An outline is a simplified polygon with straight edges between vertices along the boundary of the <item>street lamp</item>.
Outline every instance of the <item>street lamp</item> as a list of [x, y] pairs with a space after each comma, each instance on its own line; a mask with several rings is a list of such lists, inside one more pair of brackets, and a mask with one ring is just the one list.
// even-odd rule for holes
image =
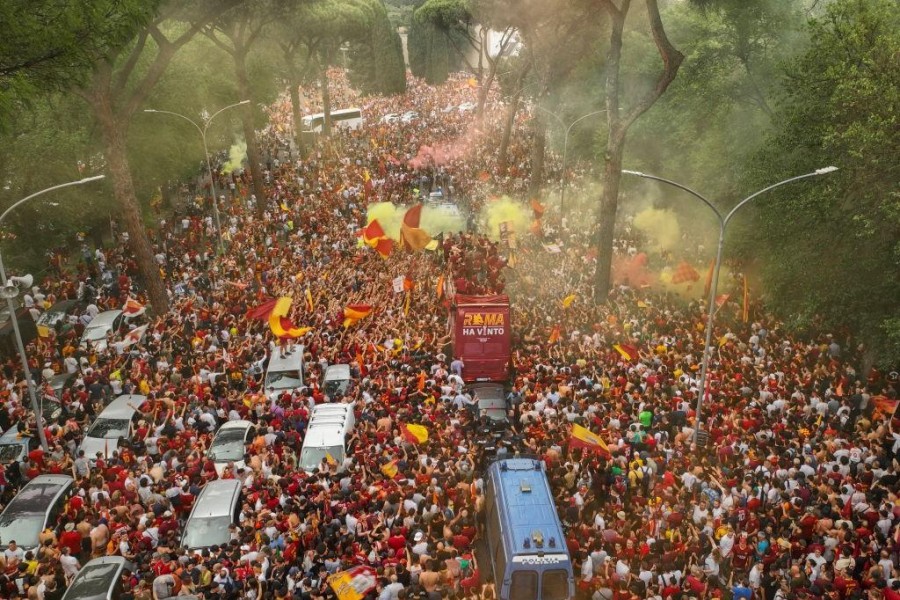
[[567, 148], [570, 131], [577, 123], [586, 118], [608, 112], [607, 109], [600, 110], [588, 113], [579, 117], [567, 126], [558, 115], [536, 104], [537, 108], [556, 118], [565, 129], [564, 144], [564, 151], [562, 161], [562, 170], [560, 188], [560, 211], [564, 212], [565, 191], [567, 180], [566, 172], [567, 160]]
[[[45, 435], [42, 416], [36, 395], [19, 326], [13, 299], [17, 297], [19, 293], [18, 287], [14, 283], [8, 282], [2, 259], [2, 253], [0, 253], [0, 292], [0, 296], [6, 299], [18, 351], [25, 377], [31, 404], [35, 417], [36, 427], [43, 452], [50, 452]], [[0, 224], [6, 218], [9, 213], [20, 205], [44, 193], [71, 186], [79, 185], [103, 179], [105, 175], [98, 175], [79, 180], [56, 185], [34, 193], [16, 202], [6, 209], [0, 216]]]
[[249, 104], [251, 100], [245, 100], [224, 107], [205, 119], [205, 123], [202, 129], [197, 122], [182, 114], [164, 110], [146, 109], [142, 112], [149, 113], [166, 114], [180, 118], [190, 123], [197, 129], [201, 136], [209, 174], [211, 181], [211, 188], [213, 199], [213, 209], [216, 222], [216, 227], [218, 236], [218, 250], [220, 255], [224, 253], [224, 248], [222, 242], [222, 235], [218, 205], [218, 198], [215, 186], [215, 177], [211, 165], [210, 157], [207, 144], [206, 135], [207, 130], [214, 118], [226, 110], [239, 106]]
[[706, 383], [715, 310], [715, 301], [724, 245], [725, 234], [727, 225], [738, 210], [755, 198], [773, 189], [798, 180], [828, 174], [838, 170], [835, 166], [828, 166], [809, 173], [793, 177], [769, 186], [752, 194], [741, 201], [723, 216], [712, 202], [697, 192], [681, 184], [667, 179], [636, 171], [622, 170], [623, 173], [657, 181], [668, 184], [687, 192], [700, 200], [713, 211], [719, 221], [719, 235], [712, 279], [708, 301], [706, 335], [701, 368], [699, 391], [696, 408], [695, 443], [697, 442], [702, 423], [701, 416], [702, 404], [706, 391]]

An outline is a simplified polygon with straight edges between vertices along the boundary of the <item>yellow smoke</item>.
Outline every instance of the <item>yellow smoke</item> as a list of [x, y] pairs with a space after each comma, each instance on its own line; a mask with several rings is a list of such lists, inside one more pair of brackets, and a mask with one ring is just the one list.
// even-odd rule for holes
[[679, 223], [675, 214], [672, 210], [664, 210], [653, 208], [648, 208], [639, 212], [634, 218], [634, 226], [648, 236], [651, 247], [658, 251], [665, 251], [675, 249], [680, 243], [681, 236]]
[[[423, 208], [420, 224], [421, 228], [433, 237], [441, 233], [456, 233], [465, 230], [466, 226], [465, 220], [461, 213], [436, 206], [426, 204]], [[382, 228], [387, 236], [395, 240], [399, 240], [401, 223], [406, 212], [412, 206], [398, 205], [387, 202], [369, 204], [367, 215], [367, 224], [377, 219]]]
[[222, 173], [229, 174], [235, 170], [240, 169], [243, 161], [247, 156], [247, 147], [246, 142], [242, 139], [238, 139], [231, 147], [229, 151], [229, 159], [222, 168]]
[[515, 235], [520, 237], [527, 234], [532, 221], [532, 211], [530, 207], [518, 202], [507, 196], [504, 196], [496, 200], [486, 202], [479, 217], [479, 228], [482, 233], [495, 241], [500, 240], [500, 223], [509, 222]]

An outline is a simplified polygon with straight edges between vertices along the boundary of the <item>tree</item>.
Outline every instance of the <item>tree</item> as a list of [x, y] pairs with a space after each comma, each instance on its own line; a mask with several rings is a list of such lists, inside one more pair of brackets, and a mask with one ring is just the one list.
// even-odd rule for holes
[[422, 78], [431, 85], [438, 85], [446, 81], [451, 70], [455, 68], [458, 57], [451, 47], [447, 36], [431, 23], [422, 19], [417, 19], [413, 13], [407, 41], [410, 69], [413, 75]]
[[161, 77], [178, 50], [199, 33], [211, 17], [222, 9], [220, 2], [213, 5], [194, 6], [188, 13], [168, 6], [147, 25], [127, 47], [112, 52], [95, 66], [93, 77], [77, 92], [86, 100], [99, 129], [104, 148], [104, 154], [122, 219], [129, 236], [129, 243], [151, 303], [157, 314], [164, 314], [168, 309], [168, 295], [160, 275], [145, 229], [136, 195], [127, 153], [128, 130], [132, 118]]
[[267, 205], [261, 166], [262, 160], [254, 122], [255, 90], [250, 84], [247, 65], [247, 60], [251, 50], [266, 27], [274, 21], [278, 15], [271, 0], [256, 0], [243, 2], [229, 10], [225, 11], [216, 19], [207, 24], [203, 30], [204, 35], [230, 56], [233, 61], [238, 94], [241, 100], [252, 100], [248, 104], [241, 107], [245, 142], [247, 146], [247, 159], [250, 169], [253, 188], [257, 199], [256, 204], [257, 215], [263, 216]]
[[84, 82], [97, 61], [117, 52], [155, 15], [159, 2], [155, 0], [121, 2], [109, 0], [77, 0], [70, 2], [59, 2], [55, 0], [10, 0], [0, 4], [0, 82], [0, 127], [8, 123], [7, 117], [24, 105], [46, 93], [63, 90]]
[[782, 189], [753, 205], [754, 222], [742, 244], [756, 256], [763, 256], [763, 275], [772, 304], [781, 314], [792, 315], [792, 324], [853, 329], [865, 344], [864, 364], [897, 362], [900, 318], [897, 301], [900, 291], [900, 193], [897, 157], [900, 153], [897, 119], [900, 107], [900, 5], [891, 0], [839, 0], [829, 5], [824, 15], [810, 23], [810, 46], [806, 52], [788, 64], [782, 83], [785, 96], [775, 112], [776, 130], [760, 151], [747, 178], [750, 189], [833, 164], [841, 169], [836, 173]]
[[290, 46], [296, 52], [305, 49], [305, 61], [315, 66], [320, 84], [324, 115], [323, 135], [329, 136], [331, 128], [330, 107], [330, 94], [326, 69], [332, 64], [341, 45], [348, 40], [369, 36], [375, 19], [372, 2], [368, 0], [312, 0], [283, 15], [282, 27], [280, 28], [281, 44]]
[[360, 38], [349, 38], [351, 62], [349, 74], [351, 82], [357, 86], [363, 93], [390, 95], [404, 92], [406, 88], [406, 73], [400, 36], [388, 17], [387, 11], [381, 0], [367, 0], [371, 13], [372, 20], [369, 25], [369, 31]]
[[603, 188], [598, 208], [598, 221], [597, 236], [598, 260], [595, 278], [595, 300], [602, 301], [606, 299], [610, 290], [614, 235], [623, 157], [628, 130], [637, 119], [653, 106], [673, 81], [683, 60], [683, 56], [669, 41], [661, 18], [657, 0], [645, 0], [649, 29], [662, 64], [652, 85], [636, 93], [636, 99], [627, 105], [623, 101], [623, 93], [627, 88], [622, 72], [622, 53], [626, 18], [631, 8], [631, 0], [602, 0], [601, 4], [610, 19], [609, 40], [605, 66], [606, 83], [604, 91], [608, 129], [604, 160]]

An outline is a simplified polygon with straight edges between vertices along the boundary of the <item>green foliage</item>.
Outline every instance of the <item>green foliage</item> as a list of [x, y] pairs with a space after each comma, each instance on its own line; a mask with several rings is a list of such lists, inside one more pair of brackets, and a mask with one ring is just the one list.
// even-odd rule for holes
[[433, 24], [424, 20], [416, 18], [414, 14], [408, 34], [407, 45], [411, 72], [416, 76], [425, 79], [429, 84], [438, 85], [446, 81], [455, 62], [452, 56], [453, 50], [446, 36]]
[[30, 105], [42, 95], [65, 89], [84, 82], [97, 61], [112, 54], [132, 39], [136, 32], [153, 17], [160, 2], [156, 0], [125, 1], [119, 0], [75, 0], [64, 2], [57, 0], [6, 0], [0, 4], [0, 116], [0, 127], [9, 126], [9, 116], [24, 106]]
[[789, 64], [783, 81], [785, 98], [777, 113], [777, 128], [758, 155], [747, 178], [752, 186], [760, 186], [831, 164], [841, 168], [837, 173], [782, 188], [756, 205], [754, 230], [745, 242], [763, 257], [766, 286], [777, 309], [798, 319], [828, 326], [848, 326], [859, 333], [867, 346], [885, 362], [897, 360], [900, 284], [900, 197], [896, 158], [900, 153], [900, 60], [900, 5], [891, 0], [838, 0], [829, 6], [824, 16], [810, 23], [811, 42], [808, 51]]
[[350, 74], [351, 82], [366, 94], [395, 94], [404, 92], [406, 88], [405, 67], [402, 48], [402, 42], [395, 28], [391, 22], [384, 4], [379, 0], [367, 0], [372, 15], [368, 33], [350, 44], [352, 63]]

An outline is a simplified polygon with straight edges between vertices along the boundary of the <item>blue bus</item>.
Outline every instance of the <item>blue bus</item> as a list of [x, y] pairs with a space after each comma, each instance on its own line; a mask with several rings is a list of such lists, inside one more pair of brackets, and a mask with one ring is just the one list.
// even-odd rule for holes
[[532, 458], [509, 458], [495, 461], [488, 467], [485, 483], [486, 505], [486, 541], [497, 591], [501, 600], [566, 600], [574, 597], [575, 590], [572, 562], [567, 550], [565, 538], [542, 462]]

